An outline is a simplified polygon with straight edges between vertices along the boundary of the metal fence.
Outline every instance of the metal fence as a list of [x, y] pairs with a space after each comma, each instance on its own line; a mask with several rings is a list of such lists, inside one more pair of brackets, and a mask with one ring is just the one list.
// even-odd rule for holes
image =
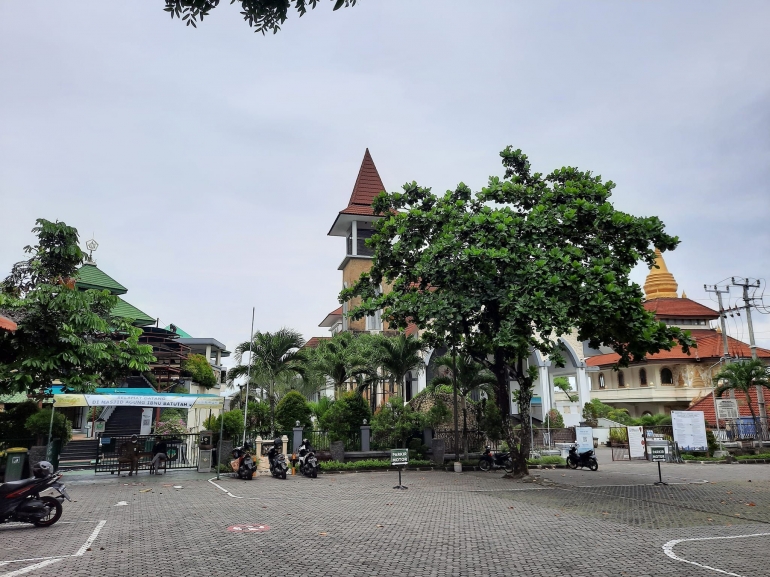
[[754, 440], [766, 441], [770, 441], [770, 432], [768, 429], [768, 418], [738, 417], [740, 418], [721, 421], [719, 430], [713, 431], [718, 440], [724, 442], [734, 442]]
[[184, 435], [162, 436], [155, 435], [137, 436], [137, 444], [132, 443], [132, 436], [114, 436], [110, 437], [99, 435], [95, 465], [95, 472], [107, 472], [114, 473], [120, 469], [129, 470], [132, 455], [137, 458], [137, 470], [148, 470], [153, 457], [153, 448], [157, 442], [162, 441], [166, 443], [166, 458], [165, 469], [197, 469], [199, 456], [199, 434], [184, 434]]

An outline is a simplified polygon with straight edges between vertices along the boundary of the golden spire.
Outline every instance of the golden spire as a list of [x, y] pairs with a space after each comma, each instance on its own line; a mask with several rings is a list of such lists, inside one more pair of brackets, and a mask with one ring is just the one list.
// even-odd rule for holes
[[647, 300], [662, 298], [677, 298], [678, 285], [674, 277], [668, 270], [665, 262], [660, 251], [655, 248], [655, 265], [651, 268], [644, 285], [644, 291]]
[[686, 299], [687, 297], [686, 293], [683, 289], [682, 293], [681, 298]]

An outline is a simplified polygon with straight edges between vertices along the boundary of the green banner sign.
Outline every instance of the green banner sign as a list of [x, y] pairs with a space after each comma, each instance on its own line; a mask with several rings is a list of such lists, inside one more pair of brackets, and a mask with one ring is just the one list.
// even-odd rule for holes
[[651, 461], [654, 462], [666, 462], [666, 451], [664, 447], [650, 447]]
[[404, 466], [408, 465], [409, 460], [408, 449], [391, 449], [391, 466]]

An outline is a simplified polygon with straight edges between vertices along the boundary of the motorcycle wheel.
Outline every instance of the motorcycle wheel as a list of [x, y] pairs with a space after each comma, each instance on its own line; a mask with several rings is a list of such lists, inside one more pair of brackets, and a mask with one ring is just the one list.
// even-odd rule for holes
[[490, 464], [488, 460], [484, 459], [480, 459], [478, 465], [480, 470], [484, 471], [488, 471], [490, 468]]
[[596, 459], [593, 458], [589, 460], [588, 466], [591, 471], [597, 471], [598, 469], [598, 463]]
[[568, 468], [575, 470], [578, 468], [578, 462], [568, 457], [566, 463]]
[[503, 466], [504, 470], [508, 473], [512, 473], [513, 471], [513, 465], [512, 460], [508, 459], [504, 462]]
[[34, 525], [41, 527], [49, 527], [56, 523], [61, 517], [63, 510], [62, 504], [56, 499], [50, 496], [46, 496], [39, 499], [47, 504], [46, 505], [52, 508], [46, 517], [34, 522]]
[[286, 480], [287, 476], [287, 472], [285, 471], [283, 471], [281, 475], [281, 478], [284, 480]]
[[317, 469], [313, 469], [312, 473], [311, 474], [311, 478], [317, 478], [318, 473]]
[[255, 472], [253, 470], [248, 473], [247, 474], [246, 479], [249, 480], [253, 480]]

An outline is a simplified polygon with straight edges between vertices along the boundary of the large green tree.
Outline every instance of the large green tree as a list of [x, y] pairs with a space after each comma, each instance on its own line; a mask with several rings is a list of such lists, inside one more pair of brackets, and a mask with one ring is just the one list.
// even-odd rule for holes
[[57, 380], [68, 389], [85, 393], [99, 386], [109, 386], [128, 374], [149, 370], [149, 363], [153, 361], [152, 346], [139, 344], [140, 329], [132, 325], [131, 319], [117, 317], [111, 314], [119, 299], [106, 291], [90, 290], [82, 291], [74, 288], [74, 278], [85, 255], [79, 247], [77, 230], [63, 223], [38, 219], [33, 232], [38, 236], [38, 245], [24, 247], [30, 258], [14, 265], [10, 275], [0, 284], [0, 311], [17, 322], [19, 328], [14, 332], [0, 331], [0, 393], [26, 392], [41, 395]]
[[[374, 252], [372, 269], [339, 296], [341, 301], [363, 297], [351, 315], [359, 319], [382, 308], [390, 325], [404, 329], [411, 321], [425, 331], [422, 338], [435, 345], [451, 344], [487, 367], [496, 377], [496, 399], [517, 475], [526, 474], [530, 445], [529, 408], [538, 371], [527, 363], [534, 350], [549, 356], [556, 365], [564, 365], [557, 338], [576, 329], [580, 339], [589, 340], [591, 347], [607, 346], [619, 353], [622, 365], [679, 344], [686, 350], [694, 343], [682, 330], [658, 322], [642, 307], [643, 290], [629, 279], [630, 272], [639, 261], [654, 265], [654, 247], [672, 251], [679, 240], [665, 233], [663, 223], [656, 217], [636, 217], [616, 210], [609, 201], [614, 184], [588, 172], [566, 166], [545, 176], [532, 171], [528, 157], [508, 146], [501, 154], [505, 177], [491, 176], [486, 186], [474, 194], [464, 183], [440, 196], [414, 182], [403, 187], [403, 193], [381, 193], [372, 204], [379, 217], [373, 237], [368, 241]], [[516, 382], [520, 427], [511, 418], [510, 382]], [[392, 286], [390, 293], [377, 294], [382, 282]]]
[[[292, 0], [238, 0], [241, 6], [241, 13], [245, 21], [258, 32], [265, 34], [268, 30], [277, 33], [281, 26], [286, 20], [292, 4]], [[170, 14], [172, 18], [176, 17], [196, 28], [198, 22], [209, 16], [211, 10], [219, 6], [220, 0], [165, 0], [165, 6], [164, 10]], [[318, 5], [319, 0], [293, 0], [294, 6], [300, 17], [307, 13], [308, 8], [313, 9]], [[333, 10], [337, 10], [342, 7], [354, 6], [358, 0], [334, 0]], [[234, 4], [237, 0], [231, 0], [230, 4]]]

